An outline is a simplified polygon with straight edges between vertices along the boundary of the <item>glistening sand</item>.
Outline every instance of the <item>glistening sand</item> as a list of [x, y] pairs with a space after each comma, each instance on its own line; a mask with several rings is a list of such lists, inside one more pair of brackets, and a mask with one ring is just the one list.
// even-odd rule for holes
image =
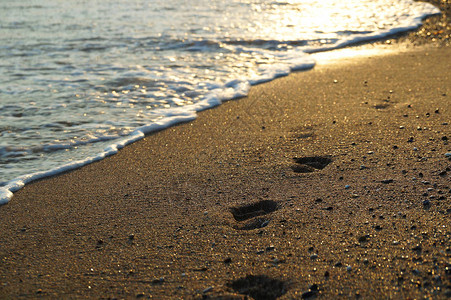
[[[160, 299], [229, 297], [235, 299], [242, 298], [245, 286], [258, 287], [260, 277], [247, 277], [247, 282], [237, 281], [249, 275], [268, 277], [264, 282], [276, 296], [284, 292], [280, 299], [291, 299], [314, 294], [325, 298], [420, 298], [427, 296], [442, 299], [450, 296], [450, 160], [444, 155], [450, 152], [450, 48], [423, 47], [384, 56], [350, 59], [339, 64], [320, 65], [307, 73], [298, 73], [252, 88], [249, 96], [201, 113], [197, 120], [152, 135], [120, 151], [117, 155], [66, 174], [30, 184], [18, 192], [10, 203], [0, 208], [1, 297], [104, 298], [123, 298], [142, 297]], [[331, 163], [310, 173], [294, 173], [295, 158], [330, 155]], [[267, 289], [261, 288], [264, 297], [272, 298]], [[234, 206], [238, 221], [230, 211]], [[241, 208], [256, 203], [255, 207]]]

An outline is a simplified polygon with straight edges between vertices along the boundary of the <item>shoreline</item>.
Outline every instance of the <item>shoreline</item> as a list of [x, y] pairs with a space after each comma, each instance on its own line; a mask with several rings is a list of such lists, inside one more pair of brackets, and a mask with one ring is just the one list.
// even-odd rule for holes
[[[141, 139], [144, 136], [150, 134], [154, 131], [170, 128], [175, 123], [181, 123], [195, 119], [198, 112], [207, 109], [215, 108], [218, 104], [209, 104], [207, 100], [205, 103], [199, 103], [193, 106], [192, 111], [189, 115], [182, 115], [178, 118], [170, 117], [165, 118], [164, 124], [155, 123], [137, 128], [129, 136], [120, 139], [115, 143], [110, 145], [101, 152], [77, 161], [67, 163], [57, 167], [43, 171], [22, 175], [5, 182], [3, 182], [4, 186], [0, 186], [0, 206], [8, 203], [16, 192], [29, 183], [72, 171], [79, 168], [108, 156], [116, 154], [118, 150], [127, 145]], [[391, 35], [380, 39], [376, 38], [369, 42], [360, 42], [338, 48], [334, 50], [327, 50], [311, 53], [312, 57], [327, 57], [332, 52], [343, 52], [342, 49], [364, 49], [368, 50], [373, 44], [377, 47], [383, 47], [381, 41], [385, 41], [385, 46], [392, 43], [392, 39], [397, 37], [399, 40], [403, 40], [403, 44], [396, 43], [396, 51], [403, 47], [407, 44], [406, 39], [413, 44], [424, 44], [426, 39], [420, 32], [431, 30], [431, 22], [427, 22], [431, 18], [433, 24], [438, 23], [443, 26], [450, 19], [448, 17], [450, 9], [448, 1], [433, 1], [423, 1], [432, 3], [440, 8], [442, 12], [442, 16], [431, 16], [422, 21], [425, 25], [416, 30]], [[430, 42], [440, 41], [440, 45], [447, 45], [451, 28], [445, 26], [438, 31], [434, 31], [433, 34], [436, 38]], [[237, 90], [233, 100], [239, 99], [244, 93], [245, 87]], [[300, 70], [302, 71], [311, 69], [306, 61]], [[295, 68], [289, 73], [300, 71]], [[222, 100], [225, 102], [231, 100]], [[220, 99], [216, 101], [222, 102]], [[155, 127], [159, 129], [151, 129]], [[441, 18], [439, 23], [438, 18]], [[255, 84], [250, 85], [255, 87]], [[266, 82], [265, 79], [262, 83]]]
[[263, 289], [265, 298], [291, 299], [311, 295], [325, 298], [374, 297], [415, 298], [429, 296], [439, 299], [449, 297], [450, 277], [449, 215], [451, 206], [449, 146], [449, 75], [450, 48], [421, 47], [405, 52], [383, 56], [354, 58], [335, 64], [322, 64], [307, 72], [300, 72], [253, 87], [247, 97], [226, 102], [217, 108], [201, 112], [197, 120], [158, 132], [124, 148], [115, 155], [71, 172], [29, 184], [15, 194], [14, 200], [0, 208], [1, 280], [0, 297], [99, 298], [182, 298], [241, 299], [245, 290], [259, 289], [261, 283], [275, 293]]

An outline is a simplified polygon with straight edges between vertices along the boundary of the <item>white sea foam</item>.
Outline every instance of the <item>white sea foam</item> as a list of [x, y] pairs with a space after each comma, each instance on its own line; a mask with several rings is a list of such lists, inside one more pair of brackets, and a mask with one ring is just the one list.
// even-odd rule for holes
[[[192, 0], [190, 13], [180, 8], [178, 0], [167, 0], [164, 4], [151, 2], [134, 11], [127, 0], [105, 0], [109, 3], [93, 4], [88, 14], [80, 1], [65, 2], [52, 6], [41, 0], [36, 0], [43, 5], [18, 8], [13, 0], [0, 4], [0, 18], [6, 26], [0, 27], [0, 55], [4, 72], [0, 73], [0, 165], [0, 204], [7, 203], [15, 192], [29, 182], [71, 170], [114, 154], [120, 149], [152, 132], [195, 119], [197, 112], [220, 105], [224, 101], [246, 96], [251, 86], [284, 76], [295, 70], [314, 68], [315, 62], [309, 54], [336, 49], [353, 44], [381, 38], [418, 27], [425, 16], [438, 13], [438, 9], [427, 3], [400, 0], [395, 5], [389, 0], [347, 1], [268, 1], [264, 0], [244, 1]], [[117, 12], [116, 18], [96, 14], [107, 6]], [[51, 26], [47, 21], [47, 15], [56, 16]], [[82, 25], [91, 23], [93, 17], [100, 26]], [[217, 11], [222, 11], [222, 18], [217, 18]], [[72, 14], [58, 14], [70, 10]]]

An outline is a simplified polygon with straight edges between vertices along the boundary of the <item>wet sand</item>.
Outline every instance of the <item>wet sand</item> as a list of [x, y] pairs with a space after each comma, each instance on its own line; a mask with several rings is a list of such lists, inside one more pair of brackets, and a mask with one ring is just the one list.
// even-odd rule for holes
[[319, 65], [309, 72], [301, 72], [252, 88], [248, 97], [228, 102], [217, 108], [202, 112], [197, 120], [152, 135], [122, 150], [117, 155], [66, 174], [30, 184], [15, 194], [11, 202], [0, 208], [0, 297], [101, 298], [185, 298], [239, 299], [250, 293], [256, 299], [291, 299], [314, 296], [325, 298], [422, 298], [427, 295], [438, 299], [450, 297], [450, 261], [451, 163], [446, 154], [451, 152], [450, 71], [450, 48], [422, 47], [387, 55], [344, 59], [337, 63]]

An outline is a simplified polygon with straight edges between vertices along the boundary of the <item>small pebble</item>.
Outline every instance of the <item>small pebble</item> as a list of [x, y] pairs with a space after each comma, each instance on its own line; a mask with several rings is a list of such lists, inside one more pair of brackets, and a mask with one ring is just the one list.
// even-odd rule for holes
[[350, 187], [350, 185], [345, 185], [345, 189], [349, 189]]
[[314, 297], [316, 293], [313, 291], [305, 291], [307, 292], [303, 292], [301, 296], [302, 299], [308, 299]]
[[154, 284], [160, 284], [164, 282], [164, 277], [160, 277], [162, 278], [155, 279], [151, 282]]
[[275, 247], [271, 245], [267, 247], [266, 250], [267, 252], [272, 251], [276, 248]]
[[361, 243], [367, 242], [368, 238], [368, 235], [364, 235], [364, 236], [359, 237], [358, 241]]
[[315, 254], [310, 255], [310, 259], [317, 259], [318, 258], [318, 254], [314, 253]]
[[421, 252], [422, 250], [422, 249], [421, 245], [417, 245], [411, 249], [414, 251], [416, 251]]
[[314, 291], [318, 291], [318, 284], [313, 284], [309, 286], [309, 290]]
[[352, 266], [347, 266], [346, 269], [349, 273], [350, 272], [352, 271]]

